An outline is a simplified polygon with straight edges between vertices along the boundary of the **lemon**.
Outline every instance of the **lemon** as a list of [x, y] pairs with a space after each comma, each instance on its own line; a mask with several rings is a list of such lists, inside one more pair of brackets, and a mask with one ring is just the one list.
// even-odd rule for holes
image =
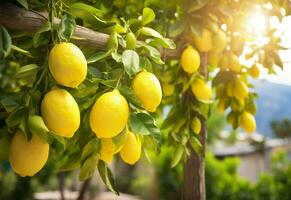
[[203, 52], [207, 52], [211, 50], [212, 48], [212, 36], [210, 31], [206, 29], [203, 29], [202, 31], [202, 35], [200, 36], [195, 35], [193, 38], [193, 43], [194, 41], [195, 47], [199, 50], [197, 51]]
[[173, 84], [165, 83], [162, 84], [163, 95], [166, 96], [170, 96], [174, 93], [175, 87]]
[[249, 133], [253, 133], [251, 132], [255, 131], [256, 127], [256, 122], [254, 116], [250, 113], [246, 111], [244, 111], [242, 115], [240, 117], [240, 123], [243, 128]]
[[201, 122], [198, 117], [196, 117], [192, 120], [191, 124], [191, 128], [194, 133], [199, 134], [201, 130]]
[[249, 71], [250, 75], [254, 78], [258, 78], [260, 74], [259, 67], [258, 69], [257, 65], [253, 65], [250, 69]]
[[117, 149], [117, 148], [113, 142], [111, 138], [107, 138], [109, 139], [101, 139], [100, 157], [100, 159], [104, 161], [105, 163], [110, 164], [113, 158], [114, 154], [118, 153], [118, 152], [120, 149], [121, 148]]
[[243, 99], [247, 97], [249, 93], [249, 90], [247, 84], [241, 80], [240, 81], [239, 79], [235, 81], [234, 85], [234, 89], [233, 93], [236, 98], [239, 99]]
[[216, 34], [213, 37], [213, 48], [212, 46], [213, 51], [217, 52], [217, 53], [221, 52], [226, 48], [227, 44], [227, 39], [226, 35], [222, 30], [218, 30]]
[[125, 127], [127, 123], [129, 115], [129, 109], [128, 104], [125, 98], [120, 94], [118, 90], [113, 90], [113, 91], [102, 94], [96, 101], [91, 111], [90, 116], [90, 126], [92, 130], [98, 138], [111, 138], [119, 134]]
[[227, 117], [227, 123], [231, 125], [233, 125], [235, 123], [236, 119], [236, 117], [234, 113], [230, 113]]
[[233, 54], [230, 54], [228, 65], [229, 69], [234, 72], [240, 72], [241, 70], [241, 65], [237, 56]]
[[129, 49], [135, 49], [136, 45], [136, 39], [135, 35], [131, 32], [129, 32], [126, 36], [126, 48]]
[[211, 100], [212, 95], [212, 91], [211, 89], [204, 80], [200, 79], [198, 79], [192, 83], [191, 86], [192, 92], [197, 99], [201, 101], [206, 101]]
[[51, 131], [56, 135], [71, 138], [78, 129], [80, 124], [80, 113], [78, 105], [72, 95], [64, 89], [54, 88], [44, 96], [41, 105], [41, 113], [43, 118], [46, 125], [49, 129]]
[[234, 84], [232, 81], [228, 83], [226, 87], [226, 91], [228, 96], [230, 97], [234, 97]]
[[224, 70], [228, 69], [229, 65], [229, 62], [228, 55], [225, 54], [220, 58], [219, 63], [219, 67], [222, 71], [226, 71]]
[[217, 108], [216, 106], [218, 112], [220, 113], [224, 113], [225, 108], [225, 104], [223, 100], [221, 99], [220, 99], [217, 104]]
[[13, 170], [14, 171], [18, 174], [23, 177], [28, 176], [33, 176], [43, 168], [48, 158], [49, 152], [49, 146], [48, 144], [43, 142], [38, 136], [34, 135], [32, 137], [30, 141], [27, 141], [26, 137], [22, 131], [18, 130], [16, 134], [14, 136], [11, 143], [9, 157], [9, 161]]
[[64, 42], [58, 44], [54, 46], [49, 55], [49, 68], [52, 75], [58, 84], [68, 87], [75, 88], [85, 80], [87, 72], [87, 62], [82, 52], [78, 47], [71, 43]]
[[127, 138], [122, 149], [121, 148], [120, 155], [121, 157], [124, 162], [131, 165], [135, 164], [140, 158], [141, 154], [141, 143], [140, 139], [136, 137], [133, 133], [129, 131], [127, 137]]
[[160, 83], [156, 76], [150, 72], [142, 71], [136, 75], [132, 83], [133, 92], [138, 98], [141, 102], [143, 106], [147, 111], [151, 112], [155, 112], [156, 109], [159, 105], [161, 101], [162, 97], [162, 91]]
[[208, 64], [209, 64], [216, 67], [217, 66], [218, 66], [220, 55], [220, 54], [214, 51], [210, 51], [208, 55]]
[[181, 64], [184, 71], [188, 73], [192, 73], [198, 70], [198, 69], [200, 65], [200, 56], [198, 52], [191, 46], [190, 45], [182, 52], [181, 59]]

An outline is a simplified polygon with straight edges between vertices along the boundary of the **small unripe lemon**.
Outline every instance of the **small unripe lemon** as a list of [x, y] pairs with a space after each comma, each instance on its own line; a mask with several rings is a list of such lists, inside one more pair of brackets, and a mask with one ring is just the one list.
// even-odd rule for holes
[[239, 79], [235, 81], [234, 85], [234, 89], [233, 93], [236, 98], [239, 99], [243, 99], [247, 97], [249, 93], [249, 90], [247, 84], [241, 80], [240, 81]]
[[212, 36], [210, 31], [206, 29], [203, 29], [202, 31], [202, 35], [200, 36], [195, 35], [193, 38], [193, 39], [195, 46], [198, 50], [198, 51], [203, 52], [207, 52], [211, 50], [212, 48]]
[[129, 32], [126, 36], [126, 48], [129, 49], [135, 49], [136, 47], [136, 39], [135, 35], [131, 32]]
[[198, 117], [196, 117], [192, 120], [191, 124], [191, 128], [194, 133], [199, 134], [201, 130], [201, 122]]
[[227, 38], [225, 33], [221, 30], [219, 30], [213, 37], [213, 49], [212, 47], [213, 51], [214, 51], [218, 53], [222, 51], [226, 48], [227, 44]]
[[254, 116], [250, 113], [246, 111], [244, 111], [242, 115], [240, 117], [240, 123], [243, 128], [244, 128], [246, 132], [251, 133], [254, 131], [255, 131], [256, 127], [256, 122]]
[[241, 65], [237, 56], [233, 54], [231, 54], [229, 58], [228, 66], [231, 71], [236, 72], [240, 72], [241, 70]]
[[206, 101], [211, 100], [212, 95], [212, 91], [211, 89], [204, 80], [200, 79], [198, 79], [192, 83], [191, 86], [192, 92], [197, 99], [202, 101]]
[[49, 68], [52, 75], [58, 84], [68, 87], [75, 88], [85, 80], [87, 73], [87, 62], [85, 57], [80, 49], [72, 43], [63, 42], [54, 46], [49, 55]]
[[129, 109], [128, 104], [125, 98], [120, 94], [118, 90], [113, 90], [112, 92], [108, 92], [101, 95], [96, 101], [91, 111], [90, 116], [90, 126], [92, 130], [98, 138], [111, 138], [119, 134], [125, 127], [127, 123], [129, 115]]
[[163, 95], [166, 96], [170, 96], [174, 93], [175, 87], [175, 85], [167, 83], [163, 83], [162, 85]]
[[144, 71], [142, 71], [136, 75], [132, 83], [133, 92], [138, 98], [141, 102], [143, 106], [147, 111], [151, 112], [155, 112], [156, 109], [159, 105], [161, 101], [162, 97], [162, 91], [160, 83], [156, 76], [152, 73]]
[[49, 146], [48, 144], [43, 142], [38, 136], [34, 135], [32, 137], [30, 141], [27, 141], [27, 139], [23, 132], [19, 129], [16, 134], [14, 136], [11, 143], [9, 157], [9, 161], [14, 172], [18, 174], [23, 177], [28, 176], [33, 176], [43, 168], [48, 158], [49, 152]]
[[181, 59], [181, 64], [184, 71], [188, 73], [192, 73], [196, 71], [197, 71], [198, 67], [199, 69], [200, 63], [200, 56], [198, 52], [191, 46], [190, 45], [182, 52]]
[[110, 164], [113, 158], [114, 154], [118, 153], [118, 152], [120, 149], [121, 148], [117, 149], [117, 148], [113, 142], [111, 138], [107, 138], [109, 139], [101, 139], [100, 157], [100, 159], [107, 163], [108, 164]]
[[80, 113], [78, 105], [73, 97], [70, 93], [63, 89], [55, 88], [46, 94], [43, 99], [41, 105], [41, 113], [44, 121], [49, 130], [55, 134], [61, 136], [69, 138], [72, 137], [79, 127], [80, 123]]
[[250, 69], [249, 71], [250, 75], [254, 78], [258, 78], [260, 74], [259, 67], [258, 69], [257, 65], [253, 65]]
[[120, 152], [120, 155], [123, 161], [128, 164], [132, 165], [136, 163], [140, 158], [141, 154], [141, 143], [140, 139], [136, 137], [133, 133], [129, 131], [127, 137], [127, 138]]

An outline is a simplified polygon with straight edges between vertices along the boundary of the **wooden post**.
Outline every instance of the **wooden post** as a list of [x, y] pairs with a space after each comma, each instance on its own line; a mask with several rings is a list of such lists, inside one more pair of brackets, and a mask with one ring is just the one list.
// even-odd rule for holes
[[[205, 179], [205, 153], [207, 133], [206, 121], [202, 119], [202, 129], [200, 135], [200, 141], [202, 145], [202, 150], [200, 154], [196, 154], [190, 146], [191, 152], [191, 153], [190, 157], [186, 163], [184, 165], [184, 180], [182, 192], [182, 200], [206, 200]], [[206, 78], [207, 76], [207, 57], [205, 53], [201, 54], [201, 74], [203, 74]]]

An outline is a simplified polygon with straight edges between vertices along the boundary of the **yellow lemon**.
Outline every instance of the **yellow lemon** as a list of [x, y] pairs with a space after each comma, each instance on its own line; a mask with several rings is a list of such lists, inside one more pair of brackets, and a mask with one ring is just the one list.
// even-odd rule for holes
[[241, 70], [241, 65], [237, 56], [233, 54], [231, 54], [229, 58], [228, 66], [231, 71], [236, 72], [240, 72]]
[[73, 136], [78, 129], [80, 124], [80, 113], [78, 105], [73, 97], [70, 93], [63, 89], [55, 88], [46, 94], [43, 99], [41, 105], [41, 113], [43, 118], [46, 125], [49, 129], [51, 131], [55, 134], [61, 136], [69, 138]]
[[229, 61], [228, 56], [229, 55], [225, 54], [220, 58], [219, 63], [219, 67], [222, 71], [226, 71], [224, 70], [228, 69], [229, 65]]
[[174, 93], [175, 87], [173, 84], [165, 83], [163, 83], [162, 86], [162, 88], [164, 96], [170, 96]]
[[260, 74], [259, 67], [258, 69], [257, 65], [253, 65], [250, 69], [249, 71], [250, 75], [254, 78], [258, 78]]
[[225, 107], [224, 101], [221, 99], [220, 99], [217, 104], [217, 108], [216, 106], [218, 112], [220, 113], [224, 113]]
[[207, 52], [211, 50], [212, 48], [212, 36], [210, 31], [206, 29], [203, 29], [202, 31], [202, 35], [200, 36], [195, 35], [193, 38], [193, 39], [195, 46], [198, 50], [198, 51], [203, 52]]
[[22, 131], [18, 130], [16, 134], [14, 136], [11, 143], [9, 157], [9, 161], [13, 170], [14, 171], [18, 174], [23, 177], [28, 176], [33, 176], [43, 168], [48, 158], [49, 152], [49, 146], [48, 144], [43, 142], [38, 136], [33, 135], [30, 141], [27, 141], [26, 137]]
[[113, 90], [113, 91], [102, 94], [96, 101], [91, 111], [90, 116], [90, 126], [92, 130], [98, 138], [111, 138], [119, 134], [125, 127], [127, 123], [129, 115], [129, 109], [128, 104], [125, 98], [120, 94], [118, 90]]
[[218, 66], [220, 55], [220, 54], [214, 51], [210, 51], [208, 55], [208, 64], [209, 64], [216, 67], [217, 66]]
[[200, 63], [200, 56], [198, 52], [191, 46], [190, 45], [182, 52], [181, 59], [181, 64], [184, 71], [188, 73], [192, 73], [196, 71], [197, 71], [198, 67], [199, 69]]
[[162, 91], [160, 83], [156, 76], [150, 72], [142, 71], [136, 75], [132, 83], [133, 92], [138, 98], [141, 102], [143, 106], [147, 111], [151, 112], [155, 112], [156, 109], [159, 105], [161, 101], [162, 97]]
[[211, 100], [212, 95], [212, 91], [211, 89], [204, 80], [200, 79], [198, 79], [192, 83], [191, 86], [192, 92], [197, 99], [202, 101], [206, 101]]
[[238, 99], [243, 99], [247, 97], [249, 93], [249, 90], [247, 84], [241, 80], [237, 79], [239, 80], [236, 80], [234, 84], [234, 88], [233, 92], [234, 96]]
[[196, 117], [192, 120], [191, 124], [191, 128], [194, 133], [199, 134], [201, 130], [201, 122], [198, 117]]
[[120, 149], [118, 150], [113, 142], [111, 138], [107, 139], [101, 139], [100, 157], [101, 161], [102, 160], [108, 164], [110, 164], [113, 158], [114, 154], [116, 154]]
[[52, 75], [58, 84], [68, 87], [74, 88], [83, 82], [86, 77], [87, 71], [87, 62], [85, 57], [82, 52], [78, 47], [71, 43], [64, 42], [58, 44], [54, 46], [49, 55], [49, 68]]
[[234, 95], [234, 81], [233, 83], [232, 81], [228, 83], [226, 87], [226, 91], [228, 96], [231, 97], [235, 96]]
[[240, 123], [243, 128], [244, 128], [246, 132], [251, 133], [254, 131], [255, 131], [256, 127], [256, 122], [254, 116], [250, 113], [246, 111], [244, 111], [242, 115], [240, 117]]
[[227, 44], [227, 38], [225, 33], [221, 30], [219, 30], [213, 37], [213, 49], [212, 47], [213, 51], [214, 51], [218, 53], [222, 51], [226, 48]]
[[129, 131], [127, 137], [127, 138], [122, 149], [121, 148], [120, 155], [121, 157], [124, 162], [131, 165], [135, 164], [140, 158], [141, 154], [141, 143], [140, 139], [136, 137], [133, 133]]

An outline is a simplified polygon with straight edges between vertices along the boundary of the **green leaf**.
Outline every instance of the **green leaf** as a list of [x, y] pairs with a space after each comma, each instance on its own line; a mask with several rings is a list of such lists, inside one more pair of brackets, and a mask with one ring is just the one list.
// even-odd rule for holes
[[43, 141], [49, 144], [51, 144], [53, 140], [53, 136], [51, 135], [50, 134], [48, 129], [44, 122], [42, 117], [37, 115], [32, 115], [34, 116], [29, 116], [28, 121], [28, 127], [31, 133], [35, 134], [40, 137]]
[[[51, 23], [48, 21], [47, 21], [38, 29], [33, 38], [33, 46], [36, 47], [40, 46], [41, 44], [45, 44], [47, 42], [48, 42], [48, 41], [47, 37], [48, 38], [46, 33], [51, 30]], [[45, 40], [46, 42], [44, 42]]]
[[11, 112], [18, 108], [20, 105], [20, 101], [18, 97], [16, 96], [18, 95], [10, 94], [6, 94], [5, 96], [1, 97], [0, 102], [6, 111], [10, 113]]
[[71, 14], [67, 13], [66, 12], [63, 16], [59, 25], [58, 34], [61, 40], [64, 41], [69, 41], [69, 40], [73, 34], [75, 30], [76, 26], [76, 24], [75, 20]]
[[145, 69], [147, 72], [153, 72], [152, 64], [148, 58], [146, 57], [140, 57], [140, 64], [141, 68]]
[[95, 139], [92, 139], [87, 143], [83, 149], [81, 157], [81, 163], [83, 164], [84, 161], [89, 158], [91, 154], [95, 154], [94, 153], [99, 151], [99, 140], [97, 138], [93, 138]]
[[23, 54], [27, 56], [32, 58], [33, 57], [30, 52], [21, 48], [14, 45], [11, 45], [11, 49], [18, 52]]
[[155, 30], [151, 28], [146, 27], [142, 27], [139, 31], [139, 33], [144, 35], [153, 37], [162, 39], [163, 37], [160, 33]]
[[94, 63], [103, 59], [111, 55], [112, 51], [110, 50], [106, 52], [97, 52], [89, 57], [87, 60], [87, 63]]
[[173, 40], [166, 38], [156, 38], [152, 39], [148, 39], [147, 41], [150, 45], [155, 46], [156, 46], [156, 47], [160, 45], [165, 48], [174, 49], [176, 48], [176, 46]]
[[40, 67], [35, 64], [28, 64], [30, 65], [26, 65], [22, 67], [17, 70], [15, 75], [13, 76], [17, 79], [19, 79], [35, 76], [37, 72], [37, 71], [39, 68]]
[[76, 152], [68, 156], [67, 160], [60, 168], [61, 171], [71, 171], [76, 169], [80, 167], [80, 160], [81, 156], [79, 151]]
[[192, 23], [190, 26], [192, 33], [197, 36], [200, 37], [202, 36], [202, 30], [203, 30], [201, 25], [197, 23]]
[[155, 19], [155, 14], [153, 10], [147, 7], [143, 9], [142, 20], [142, 24], [145, 25], [151, 22]]
[[98, 163], [98, 152], [93, 152], [82, 164], [80, 170], [79, 178], [82, 182], [83, 181], [87, 179], [92, 176], [95, 171], [97, 163]]
[[184, 146], [180, 145], [176, 148], [175, 154], [174, 152], [174, 157], [171, 162], [171, 168], [172, 168], [178, 165], [178, 164], [182, 158], [182, 157], [184, 153]]
[[114, 192], [115, 194], [119, 195], [119, 193], [116, 187], [113, 175], [111, 171], [102, 160], [99, 160], [98, 165], [98, 169], [100, 176], [104, 183], [110, 191]]
[[26, 9], [28, 10], [28, 5], [27, 0], [18, 0], [16, 1]]
[[161, 60], [161, 56], [159, 51], [155, 48], [149, 45], [142, 43], [140, 44], [149, 55], [154, 62], [158, 64], [163, 64], [165, 63]]
[[129, 76], [133, 76], [134, 75], [140, 71], [139, 61], [139, 57], [137, 53], [135, 51], [131, 50], [125, 50], [122, 55], [122, 62], [124, 66], [124, 68], [126, 72]]
[[194, 151], [198, 154], [200, 153], [202, 149], [202, 145], [197, 137], [193, 136], [191, 138], [190, 136], [189, 142]]
[[25, 107], [19, 107], [19, 108], [12, 112], [6, 120], [6, 123], [8, 127], [12, 127], [18, 125], [19, 125], [27, 110]]
[[8, 56], [10, 52], [12, 43], [11, 38], [8, 32], [4, 27], [0, 26], [0, 59], [2, 59]]
[[154, 118], [150, 115], [145, 113], [133, 113], [135, 114], [131, 114], [130, 117], [129, 124], [132, 132], [137, 133], [143, 135], [150, 135], [154, 138], [156, 143], [160, 144], [161, 134], [160, 130], [156, 126]]
[[141, 107], [142, 107], [142, 106], [139, 100], [135, 95], [132, 90], [132, 89], [127, 86], [123, 86], [119, 88], [120, 93], [127, 99], [127, 101], [131, 103], [136, 106]]

